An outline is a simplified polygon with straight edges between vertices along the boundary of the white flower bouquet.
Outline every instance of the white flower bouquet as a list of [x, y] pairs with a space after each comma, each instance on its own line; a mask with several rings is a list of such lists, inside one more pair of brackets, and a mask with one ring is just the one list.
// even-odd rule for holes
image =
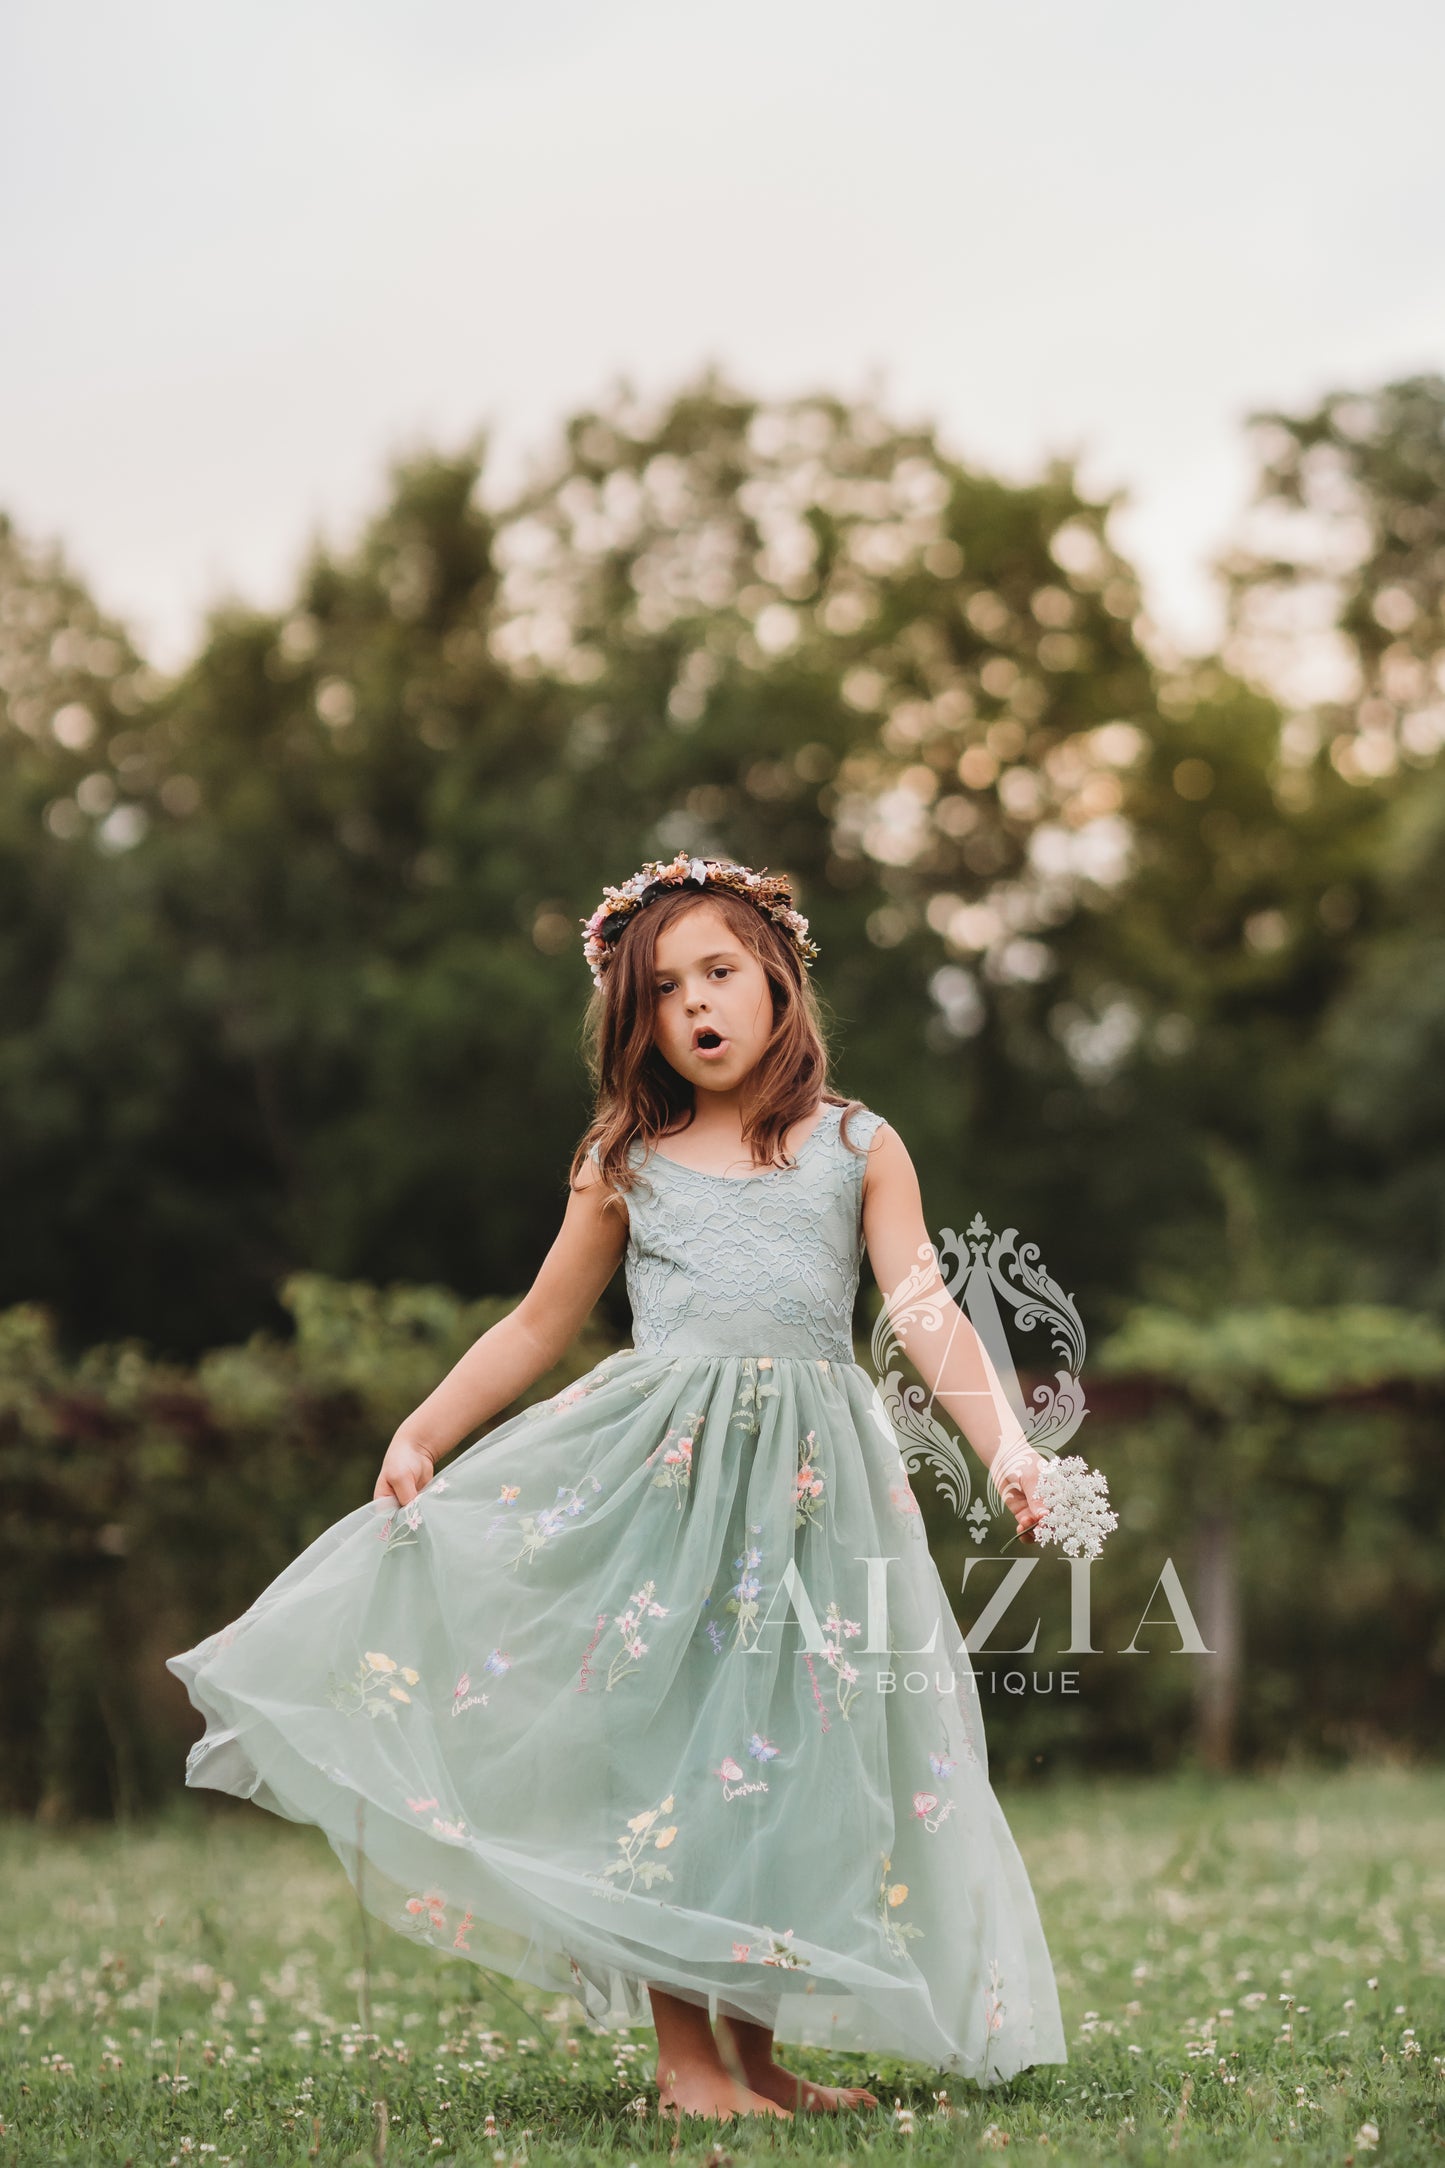
[[1106, 1480], [1101, 1471], [1089, 1469], [1081, 1456], [1072, 1456], [1045, 1461], [1038, 1478], [1038, 1494], [1044, 1516], [1032, 1527], [1033, 1540], [1039, 1545], [1057, 1542], [1072, 1559], [1096, 1559], [1106, 1536], [1118, 1527], [1118, 1517], [1109, 1506]]

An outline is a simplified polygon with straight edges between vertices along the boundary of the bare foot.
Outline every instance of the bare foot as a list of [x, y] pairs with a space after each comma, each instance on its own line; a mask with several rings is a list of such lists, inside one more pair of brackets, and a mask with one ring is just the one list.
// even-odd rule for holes
[[792, 2118], [785, 2105], [730, 2078], [724, 2070], [689, 2064], [673, 2068], [665, 2078], [661, 2060], [654, 2074], [659, 2088], [659, 2113], [680, 2123], [685, 2113], [720, 2119], [746, 2114], [759, 2114], [787, 2120]]
[[747, 2085], [756, 2093], [788, 2110], [815, 2113], [834, 2113], [878, 2107], [878, 2098], [864, 2087], [825, 2087], [797, 2076], [769, 2056], [765, 2059], [747, 2049], [727, 2018], [719, 2019], [719, 2030], [726, 2026], [733, 2051], [738, 2055]]
[[765, 2097], [790, 2109], [800, 2109], [806, 2112], [835, 2113], [858, 2109], [875, 2108], [879, 2105], [877, 2097], [863, 2087], [833, 2087], [816, 2084], [798, 2076], [776, 2062], [765, 2068], [748, 2071], [748, 2083]]

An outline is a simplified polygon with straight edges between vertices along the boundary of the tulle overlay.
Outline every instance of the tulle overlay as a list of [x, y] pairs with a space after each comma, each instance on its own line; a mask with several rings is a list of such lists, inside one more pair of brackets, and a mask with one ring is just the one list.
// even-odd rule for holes
[[410, 1508], [368, 1502], [326, 1530], [235, 1622], [169, 1662], [207, 1722], [185, 1776], [323, 1829], [369, 1910], [409, 1937], [546, 1989], [571, 1990], [601, 2028], [651, 2023], [647, 1984], [774, 2027], [780, 2040], [900, 2054], [989, 2084], [1033, 2063], [1066, 2061], [1055, 1983], [1027, 1874], [990, 1785], [978, 1692], [883, 1402], [864, 1368], [830, 1354], [676, 1351], [615, 1353], [555, 1398], [520, 1412], [448, 1462]]

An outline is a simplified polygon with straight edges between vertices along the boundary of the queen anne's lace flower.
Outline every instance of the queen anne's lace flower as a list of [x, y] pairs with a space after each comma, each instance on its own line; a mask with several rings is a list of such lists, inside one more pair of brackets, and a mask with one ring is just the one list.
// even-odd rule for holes
[[1118, 1527], [1118, 1518], [1108, 1505], [1106, 1480], [1100, 1471], [1088, 1469], [1082, 1457], [1072, 1456], [1045, 1462], [1039, 1474], [1038, 1493], [1045, 1515], [1034, 1527], [1034, 1540], [1041, 1545], [1056, 1541], [1071, 1558], [1097, 1558], [1106, 1535]]

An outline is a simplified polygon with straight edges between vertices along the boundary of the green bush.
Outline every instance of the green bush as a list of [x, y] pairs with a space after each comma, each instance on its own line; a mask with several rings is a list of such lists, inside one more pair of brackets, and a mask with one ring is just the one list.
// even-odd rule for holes
[[[48, 1311], [28, 1304], [0, 1314], [0, 1808], [55, 1820], [138, 1812], [173, 1794], [198, 1720], [164, 1660], [240, 1614], [280, 1570], [330, 1524], [369, 1499], [392, 1432], [474, 1340], [514, 1306], [511, 1301], [466, 1302], [437, 1287], [370, 1288], [298, 1274], [281, 1289], [296, 1330], [286, 1342], [266, 1335], [206, 1355], [190, 1370], [154, 1360], [137, 1341], [98, 1346], [67, 1367]], [[590, 1326], [560, 1365], [500, 1417], [556, 1390], [610, 1350]]]

